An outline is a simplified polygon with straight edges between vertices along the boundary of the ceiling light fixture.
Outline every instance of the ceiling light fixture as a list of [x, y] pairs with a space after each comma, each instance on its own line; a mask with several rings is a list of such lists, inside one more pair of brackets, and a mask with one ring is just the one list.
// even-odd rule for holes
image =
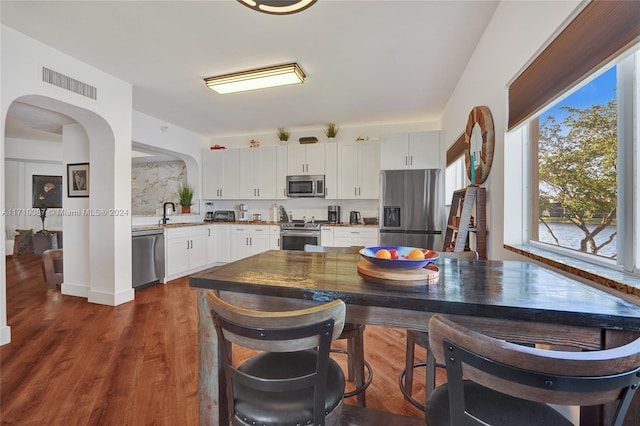
[[313, 5], [318, 0], [237, 0], [242, 4], [254, 10], [265, 13], [281, 15], [299, 12]]
[[298, 84], [303, 82], [305, 77], [304, 73], [297, 63], [288, 64], [263, 68], [218, 76], [205, 78], [206, 86], [220, 94], [224, 94], [291, 84]]

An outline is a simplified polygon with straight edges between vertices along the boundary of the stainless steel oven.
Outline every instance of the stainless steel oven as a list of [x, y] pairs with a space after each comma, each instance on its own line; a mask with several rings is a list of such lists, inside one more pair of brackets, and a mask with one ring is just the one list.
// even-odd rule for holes
[[281, 224], [280, 236], [281, 248], [283, 250], [295, 250], [304, 251], [304, 244], [321, 245], [321, 240], [320, 223], [310, 223], [296, 222], [294, 223], [285, 223]]

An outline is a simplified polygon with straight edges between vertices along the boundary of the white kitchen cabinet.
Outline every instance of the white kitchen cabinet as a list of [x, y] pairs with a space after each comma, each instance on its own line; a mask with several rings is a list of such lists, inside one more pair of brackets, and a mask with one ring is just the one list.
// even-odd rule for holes
[[339, 247], [360, 246], [369, 247], [378, 246], [379, 234], [378, 228], [366, 227], [356, 227], [350, 226], [348, 227], [334, 227], [334, 246]]
[[436, 131], [425, 132], [407, 133], [381, 136], [380, 144], [380, 165], [382, 170], [425, 169], [437, 169], [441, 168], [440, 150], [440, 132]]
[[238, 175], [239, 185], [239, 194], [241, 199], [276, 199], [277, 159], [277, 147], [260, 147], [258, 148], [248, 148], [239, 150], [239, 171]]
[[277, 151], [276, 192], [276, 199], [286, 199], [286, 177], [288, 172], [287, 157], [287, 153], [288, 151], [287, 146], [278, 146]]
[[206, 239], [207, 231], [205, 226], [189, 226], [188, 227], [170, 228], [165, 230], [166, 248], [165, 262], [167, 279], [170, 280], [184, 275], [188, 273], [199, 269], [207, 264], [207, 243]]
[[325, 247], [333, 247], [334, 245], [334, 227], [326, 226], [322, 226], [321, 229], [321, 235], [320, 244]]
[[318, 143], [308, 144], [297, 144], [293, 143], [288, 146], [287, 160], [288, 168], [288, 175], [325, 175], [325, 144]]
[[239, 199], [239, 150], [235, 149], [221, 149], [219, 150], [208, 150], [203, 153], [203, 199]]
[[337, 198], [342, 199], [379, 199], [379, 166], [380, 162], [379, 157], [380, 154], [378, 141], [356, 141], [354, 142], [342, 143], [338, 144], [337, 175], [338, 191]]
[[231, 260], [233, 261], [266, 251], [270, 249], [270, 239], [271, 241], [269, 226], [265, 225], [231, 225]]
[[269, 249], [272, 250], [280, 250], [280, 228], [279, 226], [271, 225], [270, 227], [269, 225], [270, 240]]
[[338, 143], [327, 143], [325, 147], [325, 199], [336, 199], [338, 195], [338, 187], [337, 164], [337, 158], [338, 154], [337, 149]]
[[231, 225], [225, 224], [213, 224], [207, 226], [207, 264], [220, 263], [227, 263], [231, 261], [230, 246], [230, 235]]

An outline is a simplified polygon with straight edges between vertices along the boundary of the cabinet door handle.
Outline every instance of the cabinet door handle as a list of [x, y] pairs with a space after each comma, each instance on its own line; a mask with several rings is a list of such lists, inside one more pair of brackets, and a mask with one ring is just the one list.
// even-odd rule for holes
[[257, 192], [259, 198], [260, 196], [260, 190], [258, 187]]
[[361, 187], [358, 187], [358, 194], [360, 197], [361, 193]]
[[211, 229], [208, 229], [208, 237], [212, 236], [211, 235]]
[[252, 245], [252, 237], [249, 237], [249, 240], [250, 244], [248, 245]]
[[405, 165], [408, 165], [408, 158], [409, 157], [405, 156]]
[[410, 165], [413, 165], [413, 157], [411, 154], [410, 159]]
[[189, 250], [189, 241], [188, 240], [186, 241], [187, 245], [186, 249]]
[[357, 187], [354, 187], [354, 196], [357, 196]]

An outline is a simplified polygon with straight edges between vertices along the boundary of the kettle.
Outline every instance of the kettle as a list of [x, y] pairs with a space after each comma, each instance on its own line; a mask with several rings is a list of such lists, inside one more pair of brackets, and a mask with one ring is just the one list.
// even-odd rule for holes
[[351, 211], [350, 214], [350, 218], [349, 223], [352, 224], [359, 224], [361, 220], [361, 215], [359, 211]]

